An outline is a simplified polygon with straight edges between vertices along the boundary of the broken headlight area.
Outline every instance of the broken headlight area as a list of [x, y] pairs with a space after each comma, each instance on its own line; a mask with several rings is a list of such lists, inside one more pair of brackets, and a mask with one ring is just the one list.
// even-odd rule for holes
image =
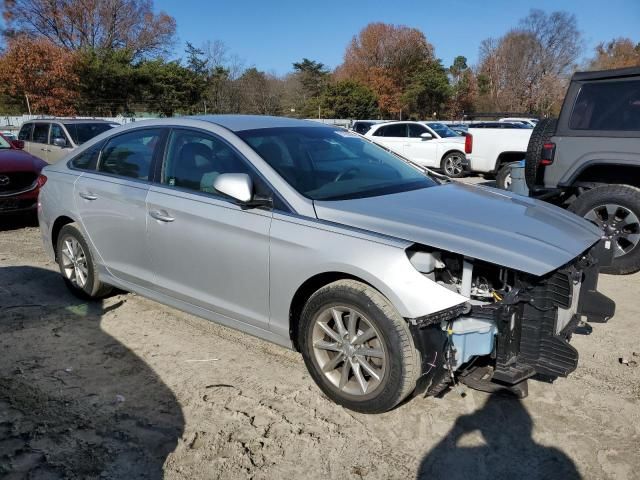
[[439, 364], [431, 360], [431, 371], [440, 366], [442, 380], [447, 372], [450, 380], [458, 379], [472, 388], [491, 391], [509, 389], [521, 396], [526, 395], [526, 385], [522, 382], [535, 375], [551, 380], [570, 374], [578, 365], [578, 351], [568, 343], [584, 317], [590, 322], [605, 322], [614, 315], [615, 303], [597, 291], [598, 269], [610, 261], [611, 256], [602, 241], [584, 254], [565, 265], [541, 277], [445, 252], [432, 252], [422, 249], [409, 250], [407, 254], [414, 265], [421, 273], [440, 285], [468, 298], [467, 302], [442, 311], [410, 320], [414, 330], [414, 337], [429, 336], [432, 345], [437, 335], [446, 339]]

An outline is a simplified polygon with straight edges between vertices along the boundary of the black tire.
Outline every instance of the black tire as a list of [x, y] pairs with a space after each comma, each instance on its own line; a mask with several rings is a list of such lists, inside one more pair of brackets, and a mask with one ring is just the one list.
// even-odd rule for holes
[[[594, 188], [583, 193], [570, 205], [569, 209], [578, 215], [584, 217], [599, 207], [607, 204], [620, 206], [634, 214], [636, 218], [640, 220], [640, 188], [626, 185], [608, 185]], [[640, 241], [626, 253], [615, 257], [611, 266], [600, 269], [603, 273], [614, 274], [630, 274], [640, 271]], [[640, 234], [640, 226], [637, 222], [630, 226], [626, 226], [622, 232], [623, 240], [616, 236], [615, 229], [611, 230], [610, 220], [607, 224], [609, 230], [602, 229], [606, 235], [613, 234], [612, 241], [618, 243], [624, 241], [623, 245], [628, 245], [623, 233], [631, 233]]]
[[555, 132], [557, 124], [557, 119], [547, 118], [539, 121], [533, 131], [529, 141], [527, 151], [525, 157], [525, 178], [529, 189], [534, 189], [542, 180], [539, 176], [539, 162], [544, 144], [549, 141]]
[[499, 170], [496, 176], [496, 187], [505, 190], [509, 190], [511, 179], [511, 164], [504, 164]]
[[[420, 372], [421, 360], [415, 346], [407, 323], [384, 296], [370, 286], [354, 280], [340, 280], [323, 287], [312, 295], [307, 302], [302, 313], [298, 340], [305, 363], [313, 379], [324, 393], [332, 400], [348, 409], [364, 413], [380, 413], [390, 410], [408, 396], [415, 388]], [[323, 373], [314, 353], [313, 340], [313, 332], [316, 321], [327, 310], [338, 306], [352, 308], [366, 316], [368, 322], [377, 330], [382, 347], [387, 354], [384, 372], [378, 385], [371, 392], [355, 395], [342, 391]], [[349, 372], [353, 380], [353, 371]]]
[[466, 173], [462, 167], [458, 167], [454, 164], [461, 159], [464, 160], [465, 156], [463, 153], [454, 151], [446, 154], [442, 159], [441, 164], [441, 168], [444, 174], [451, 178], [460, 178], [464, 177]]
[[[102, 283], [96, 274], [97, 270], [91, 251], [83, 235], [79, 229], [76, 223], [71, 223], [62, 227], [58, 236], [56, 248], [56, 256], [59, 268], [66, 285], [73, 294], [78, 297], [84, 299], [95, 299], [100, 298], [110, 293], [113, 287]], [[82, 264], [86, 266], [86, 282], [80, 286], [65, 273], [65, 258], [67, 258], [63, 253], [63, 249], [67, 240], [75, 240], [81, 247], [86, 261]]]

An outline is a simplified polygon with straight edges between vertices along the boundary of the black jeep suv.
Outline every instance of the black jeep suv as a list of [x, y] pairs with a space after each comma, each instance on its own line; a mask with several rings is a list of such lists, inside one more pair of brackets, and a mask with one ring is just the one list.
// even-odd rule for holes
[[530, 195], [565, 207], [601, 227], [604, 237], [614, 246], [615, 256], [612, 265], [603, 269], [604, 273], [623, 274], [640, 271], [640, 67], [615, 70], [574, 73], [558, 119], [545, 119], [540, 121], [532, 133], [526, 156], [525, 174]]

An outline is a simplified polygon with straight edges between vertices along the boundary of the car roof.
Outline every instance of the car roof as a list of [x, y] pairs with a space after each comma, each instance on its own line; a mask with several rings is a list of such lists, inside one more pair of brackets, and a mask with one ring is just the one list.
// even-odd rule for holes
[[616, 78], [622, 78], [627, 77], [640, 76], [640, 67], [629, 67], [631, 68], [614, 69], [597, 71], [583, 72], [575, 72], [572, 78], [572, 81], [597, 80]]
[[260, 129], [284, 127], [332, 127], [322, 123], [313, 121], [296, 119], [285, 117], [254, 115], [202, 115], [200, 116], [183, 117], [183, 118], [204, 121], [216, 124], [234, 132], [249, 130]]
[[98, 123], [113, 124], [118, 122], [113, 121], [109, 121], [101, 119], [78, 119], [56, 118], [40, 118], [36, 119], [30, 119], [22, 124], [31, 123], [59, 122], [61, 123], [70, 124], [93, 123]]

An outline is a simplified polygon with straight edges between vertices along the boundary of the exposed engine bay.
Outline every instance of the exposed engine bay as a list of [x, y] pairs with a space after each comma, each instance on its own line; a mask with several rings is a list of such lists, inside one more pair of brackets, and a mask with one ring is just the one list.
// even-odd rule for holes
[[578, 352], [568, 342], [584, 317], [591, 322], [605, 322], [614, 315], [615, 304], [608, 298], [596, 291], [599, 268], [611, 262], [612, 254], [602, 241], [565, 266], [540, 277], [442, 251], [432, 251], [416, 246], [406, 252], [409, 258], [418, 271], [441, 286], [468, 298], [467, 302], [446, 310], [411, 320], [412, 325], [419, 331], [414, 337], [432, 336], [428, 343], [432, 349], [437, 335], [444, 339], [444, 357], [438, 365], [442, 368], [439, 374], [432, 372], [437, 362], [432, 359], [428, 365], [438, 384], [449, 381], [460, 381], [473, 388], [488, 391], [508, 389], [522, 397], [526, 395], [526, 380], [534, 375], [543, 376], [548, 380], [567, 375], [577, 368]]

